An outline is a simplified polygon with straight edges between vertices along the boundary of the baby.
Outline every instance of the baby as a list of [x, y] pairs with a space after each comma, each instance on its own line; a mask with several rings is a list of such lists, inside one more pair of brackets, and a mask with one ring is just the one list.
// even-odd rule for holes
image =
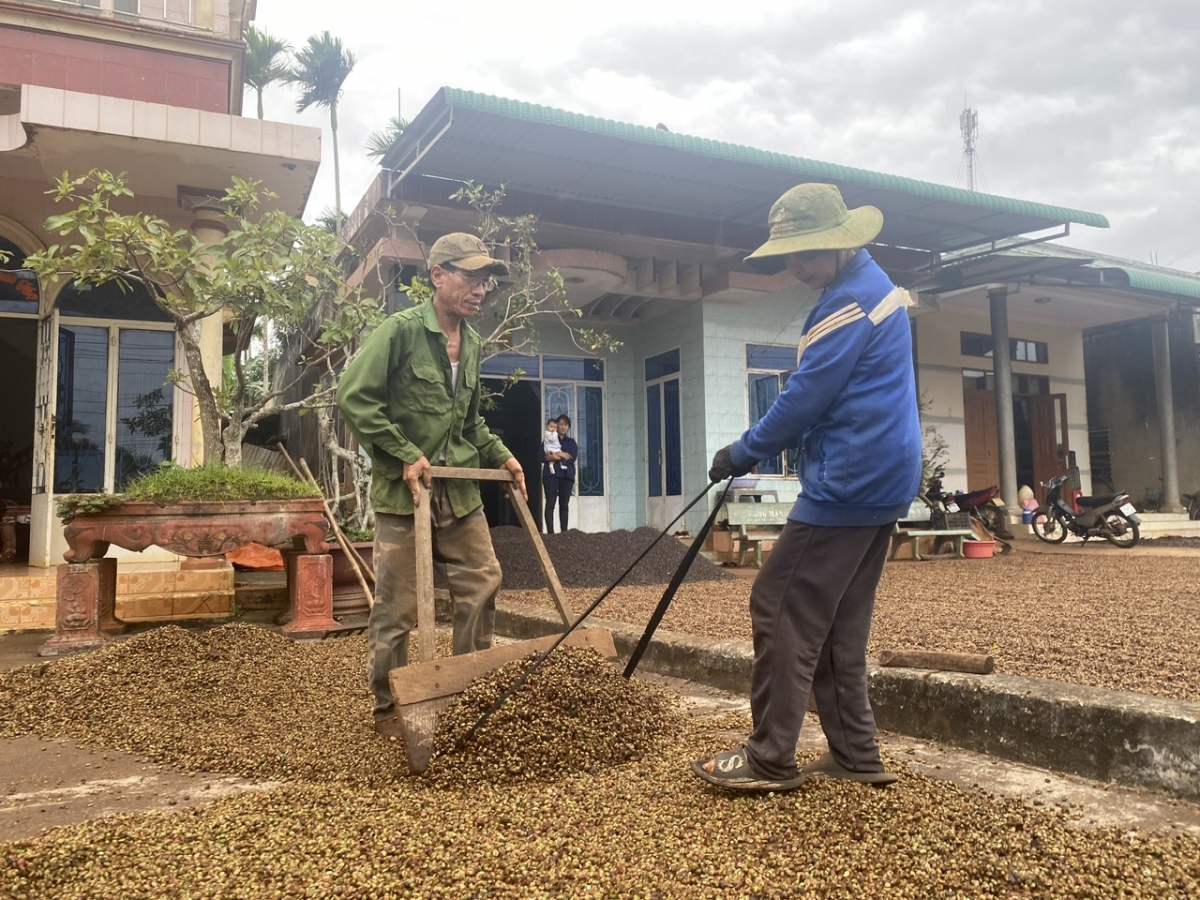
[[555, 475], [560, 471], [557, 462], [549, 460], [550, 456], [561, 451], [561, 445], [559, 439], [557, 427], [557, 419], [553, 418], [547, 420], [543, 444], [543, 450], [549, 462], [549, 471]]

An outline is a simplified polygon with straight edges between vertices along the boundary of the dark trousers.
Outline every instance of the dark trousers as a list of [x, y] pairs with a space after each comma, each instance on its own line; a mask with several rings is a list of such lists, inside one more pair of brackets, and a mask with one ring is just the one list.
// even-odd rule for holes
[[820, 720], [834, 758], [844, 767], [858, 771], [882, 771], [874, 718], [867, 694], [866, 652], [877, 585], [881, 576], [893, 526], [821, 527], [789, 521], [753, 584], [750, 603], [754, 649], [751, 696], [754, 731], [746, 744], [753, 769], [770, 778], [789, 778], [797, 773], [795, 750], [811, 691], [815, 696]]
[[554, 533], [553, 518], [556, 502], [558, 506], [559, 514], [560, 532], [565, 532], [568, 527], [568, 518], [569, 504], [573, 488], [573, 481], [567, 478], [548, 474], [544, 474], [542, 479], [545, 503], [544, 520], [546, 533], [550, 534]]

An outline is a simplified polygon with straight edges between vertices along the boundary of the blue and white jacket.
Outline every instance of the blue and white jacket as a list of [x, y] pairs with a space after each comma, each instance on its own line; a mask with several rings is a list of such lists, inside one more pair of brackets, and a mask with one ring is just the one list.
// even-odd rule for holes
[[917, 493], [921, 474], [921, 433], [916, 396], [910, 325], [905, 309], [912, 303], [907, 292], [896, 287], [865, 250], [859, 250], [826, 288], [807, 319], [799, 346], [797, 368], [767, 413], [730, 446], [733, 463], [745, 467], [801, 444], [799, 479], [803, 490], [788, 518], [817, 526], [870, 526], [887, 524], [904, 516]]

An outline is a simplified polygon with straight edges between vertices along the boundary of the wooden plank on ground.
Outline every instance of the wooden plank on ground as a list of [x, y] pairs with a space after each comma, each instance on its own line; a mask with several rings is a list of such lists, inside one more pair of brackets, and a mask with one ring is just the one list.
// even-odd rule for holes
[[[480, 676], [488, 674], [504, 664], [548, 649], [560, 635], [550, 635], [544, 637], [510, 643], [471, 653], [395, 669], [388, 674], [397, 711], [406, 705], [462, 693], [471, 682]], [[565, 646], [591, 647], [607, 659], [614, 659], [617, 655], [611, 632], [603, 628], [580, 628], [570, 634], [564, 641]]]
[[981, 674], [990, 674], [994, 668], [994, 659], [989, 655], [917, 650], [882, 650], [879, 655], [879, 665], [885, 667], [899, 667]]

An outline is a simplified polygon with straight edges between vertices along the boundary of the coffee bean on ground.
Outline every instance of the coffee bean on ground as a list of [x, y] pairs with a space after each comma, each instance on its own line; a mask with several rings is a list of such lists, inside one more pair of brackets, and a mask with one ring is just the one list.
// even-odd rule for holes
[[425, 777], [442, 785], [519, 782], [555, 778], [574, 773], [592, 773], [638, 759], [659, 749], [664, 741], [675, 736], [684, 720], [674, 698], [662, 688], [622, 677], [618, 669], [590, 648], [563, 646], [552, 653], [467, 741], [464, 735], [536, 659], [536, 655], [514, 661], [476, 679], [441, 716], [435, 743], [436, 753]]
[[[608, 587], [652, 543], [660, 532], [644, 526], [633, 531], [621, 530], [603, 533], [586, 533], [576, 530], [543, 536], [543, 540], [560, 581], [566, 587]], [[538, 558], [524, 529], [513, 526], [491, 528], [492, 541], [504, 574], [503, 587], [510, 590], [530, 590], [544, 587], [545, 581]], [[669, 582], [686, 554], [688, 548], [677, 538], [666, 535], [621, 583], [625, 585], [661, 585]], [[725, 580], [734, 577], [699, 555], [692, 563], [685, 580], [689, 582]]]

